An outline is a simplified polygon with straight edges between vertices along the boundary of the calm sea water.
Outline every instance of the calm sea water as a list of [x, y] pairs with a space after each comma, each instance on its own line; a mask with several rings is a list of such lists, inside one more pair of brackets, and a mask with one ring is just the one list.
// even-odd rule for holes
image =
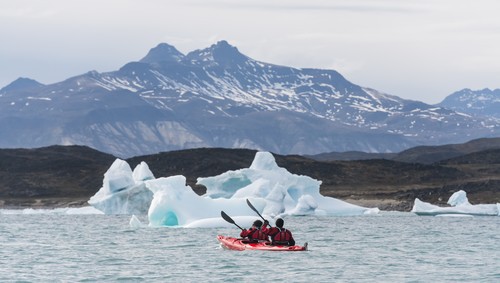
[[104, 282], [108, 281], [139, 282], [212, 282], [229, 281], [260, 282], [272, 280], [302, 282], [500, 282], [500, 217], [419, 217], [409, 213], [384, 213], [376, 216], [348, 217], [288, 217], [285, 222], [294, 233], [297, 243], [308, 241], [310, 250], [306, 252], [294, 252], [230, 251], [220, 248], [215, 238], [217, 234], [236, 235], [240, 232], [235, 228], [184, 229], [180, 228], [130, 228], [128, 216], [34, 214], [30, 215], [0, 215], [0, 282]]

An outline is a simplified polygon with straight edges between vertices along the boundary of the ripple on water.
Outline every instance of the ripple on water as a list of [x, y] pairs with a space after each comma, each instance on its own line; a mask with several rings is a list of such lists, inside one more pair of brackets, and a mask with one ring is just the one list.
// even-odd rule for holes
[[144, 227], [129, 229], [129, 216], [77, 215], [67, 216], [55, 215], [3, 215], [0, 224], [0, 282], [11, 281], [44, 281], [83, 282], [122, 281], [126, 282], [223, 281], [294, 281], [303, 282], [362, 281], [433, 282], [437, 281], [476, 282], [500, 282], [498, 217], [457, 218], [415, 217], [412, 213], [371, 217], [289, 217], [286, 224], [293, 232], [297, 243], [309, 242], [309, 252], [294, 252], [230, 251], [222, 249], [215, 238], [217, 234], [238, 235], [238, 229], [219, 228], [203, 229], [177, 229]]

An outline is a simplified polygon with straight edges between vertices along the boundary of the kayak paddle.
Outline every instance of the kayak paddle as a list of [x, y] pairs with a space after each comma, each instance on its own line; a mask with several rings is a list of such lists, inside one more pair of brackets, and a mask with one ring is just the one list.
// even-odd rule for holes
[[233, 224], [242, 230], [245, 230], [242, 228], [234, 222], [234, 220], [223, 211], [221, 211], [221, 215], [224, 220], [232, 224]]
[[262, 220], [266, 221], [263, 217], [258, 211], [251, 203], [248, 198], [247, 200], [246, 198], [246, 201], [249, 207], [259, 215], [262, 219]]

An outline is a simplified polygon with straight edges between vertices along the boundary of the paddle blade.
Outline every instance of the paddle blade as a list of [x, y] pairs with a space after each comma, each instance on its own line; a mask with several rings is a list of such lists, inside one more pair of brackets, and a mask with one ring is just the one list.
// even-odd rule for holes
[[232, 218], [223, 211], [221, 211], [221, 217], [226, 221], [229, 223], [233, 224], [239, 228], [239, 229], [244, 230], [244, 229], [237, 224], [235, 222]]
[[223, 211], [221, 211], [221, 217], [226, 221], [232, 224], [235, 224], [234, 220], [228, 215]]
[[254, 211], [258, 213], [259, 213], [256, 209], [251, 203], [248, 198], [247, 200], [246, 198], [247, 205]]
[[260, 218], [265, 221], [264, 217], [260, 214], [258, 210], [253, 206], [249, 200], [250, 199], [246, 199], [246, 201], [248, 205], [252, 210], [258, 214]]

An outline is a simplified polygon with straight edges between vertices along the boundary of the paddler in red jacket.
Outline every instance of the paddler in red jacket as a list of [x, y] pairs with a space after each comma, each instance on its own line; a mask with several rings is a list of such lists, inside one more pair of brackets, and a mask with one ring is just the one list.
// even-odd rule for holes
[[[262, 229], [270, 236], [272, 241], [272, 245], [281, 245], [294, 246], [295, 244], [295, 240], [294, 240], [291, 232], [287, 229], [283, 228], [284, 223], [284, 219], [278, 218], [275, 223], [277, 227], [272, 227], [268, 229], [265, 227]], [[267, 220], [266, 223], [268, 223]]]
[[266, 224], [263, 228], [262, 226], [263, 224], [261, 220], [256, 220], [250, 229], [245, 229], [240, 233], [240, 237], [245, 238], [252, 242], [263, 241], [269, 241], [268, 234], [267, 236], [267, 231], [268, 229], [266, 227], [268, 223], [266, 220]]

